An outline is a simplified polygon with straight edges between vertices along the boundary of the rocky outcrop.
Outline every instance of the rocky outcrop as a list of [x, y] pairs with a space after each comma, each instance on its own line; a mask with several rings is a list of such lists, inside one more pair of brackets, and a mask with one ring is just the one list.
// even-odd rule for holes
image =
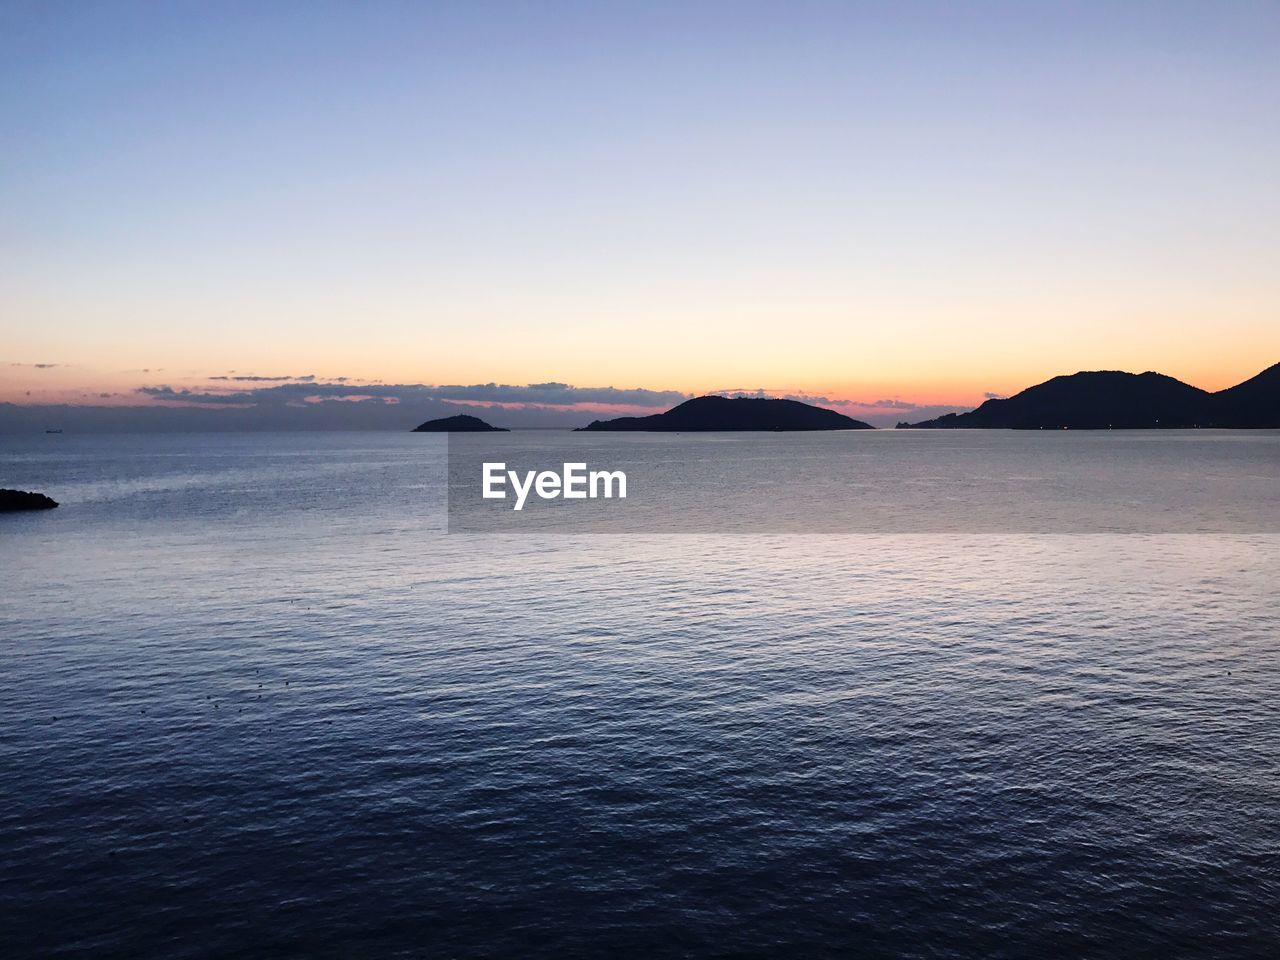
[[0, 512], [9, 512], [52, 509], [58, 506], [58, 502], [43, 494], [9, 489], [0, 489]]

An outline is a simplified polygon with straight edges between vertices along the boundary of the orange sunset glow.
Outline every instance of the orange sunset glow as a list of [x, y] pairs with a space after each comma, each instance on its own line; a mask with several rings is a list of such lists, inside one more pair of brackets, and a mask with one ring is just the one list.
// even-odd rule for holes
[[[1235, 384], [1280, 359], [1280, 134], [1274, 109], [1275, 57], [1205, 57], [1187, 35], [1153, 37], [1148, 24], [1129, 24], [1148, 44], [1138, 56], [1126, 30], [1090, 34], [1090, 44], [1048, 43], [1036, 16], [1004, 23], [1024, 44], [977, 32], [943, 45], [926, 23], [842, 25], [816, 45], [810, 27], [746, 24], [717, 51], [682, 43], [679, 30], [637, 25], [642, 42], [605, 30], [595, 47], [558, 36], [550, 49], [523, 48], [516, 27], [496, 25], [465, 58], [443, 42], [456, 22], [390, 41], [376, 16], [349, 36], [264, 13], [251, 35], [223, 26], [195, 37], [160, 18], [153, 51], [111, 46], [106, 15], [86, 12], [66, 36], [34, 29], [7, 60], [1, 111], [14, 135], [0, 179], [6, 271], [0, 282], [0, 402], [18, 405], [144, 406], [179, 402], [155, 389], [227, 391], [236, 376], [424, 386], [550, 383], [683, 395], [732, 390], [824, 397], [833, 402], [962, 409], [1075, 370], [1158, 371], [1212, 391]], [[924, 59], [890, 54], [904, 36], [934, 52]], [[338, 42], [342, 57], [315, 56]]]

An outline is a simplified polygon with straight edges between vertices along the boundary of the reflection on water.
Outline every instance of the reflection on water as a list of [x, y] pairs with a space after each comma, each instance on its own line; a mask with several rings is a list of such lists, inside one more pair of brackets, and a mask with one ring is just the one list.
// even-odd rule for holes
[[1274, 956], [1280, 945], [1280, 737], [1280, 538], [1273, 536], [474, 536], [444, 533], [444, 459], [438, 437], [362, 435], [5, 438], [0, 485], [41, 488], [65, 504], [49, 514], [0, 518], [6, 589], [0, 595], [0, 923], [6, 955], [585, 956]]

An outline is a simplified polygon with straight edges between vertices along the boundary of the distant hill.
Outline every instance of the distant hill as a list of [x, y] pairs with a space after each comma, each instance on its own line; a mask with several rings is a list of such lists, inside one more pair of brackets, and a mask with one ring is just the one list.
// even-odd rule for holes
[[1219, 426], [1233, 426], [1243, 428], [1280, 428], [1280, 362], [1266, 369], [1254, 377], [1235, 386], [1213, 394], [1217, 417], [1222, 421]]
[[1096, 371], [1056, 377], [1005, 399], [991, 399], [969, 413], [953, 414], [906, 426], [920, 428], [1096, 429], [1213, 428], [1280, 428], [1280, 363], [1239, 385], [1213, 394], [1154, 371], [1138, 374], [1113, 371]]
[[476, 417], [468, 415], [456, 415], [427, 421], [414, 428], [413, 432], [510, 432], [505, 428], [495, 427]]
[[625, 417], [603, 421], [594, 421], [581, 431], [679, 431], [696, 432], [719, 431], [811, 431], [873, 429], [870, 425], [834, 411], [791, 400], [754, 398], [730, 398], [719, 396], [704, 396], [689, 400], [661, 414], [639, 417]]

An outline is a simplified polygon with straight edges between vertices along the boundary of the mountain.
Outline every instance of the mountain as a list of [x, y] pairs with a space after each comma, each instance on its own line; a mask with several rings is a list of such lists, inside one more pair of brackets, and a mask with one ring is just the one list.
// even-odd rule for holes
[[1280, 363], [1250, 380], [1213, 394], [1156, 372], [1137, 374], [1114, 371], [1096, 371], [1056, 377], [1005, 399], [990, 399], [969, 413], [952, 414], [908, 426], [919, 428], [1097, 429], [1133, 429], [1219, 427], [1223, 428], [1280, 427]]
[[1032, 429], [1043, 428], [1099, 429], [1116, 428], [1189, 427], [1205, 425], [1210, 394], [1173, 378], [1150, 372], [1136, 375], [1117, 371], [1096, 371], [1055, 377], [1006, 399], [990, 399], [969, 413], [951, 414], [913, 426], [943, 428], [947, 427]]
[[414, 428], [413, 432], [510, 432], [505, 428], [495, 427], [476, 417], [468, 415], [456, 415], [427, 421]]
[[834, 411], [791, 400], [752, 398], [730, 398], [719, 396], [704, 396], [689, 400], [661, 414], [639, 417], [625, 417], [604, 421], [595, 421], [579, 430], [588, 431], [798, 431], [874, 429], [869, 425]]
[[1268, 368], [1249, 380], [1213, 395], [1218, 417], [1223, 422], [1218, 425], [1245, 428], [1280, 428], [1280, 362]]

